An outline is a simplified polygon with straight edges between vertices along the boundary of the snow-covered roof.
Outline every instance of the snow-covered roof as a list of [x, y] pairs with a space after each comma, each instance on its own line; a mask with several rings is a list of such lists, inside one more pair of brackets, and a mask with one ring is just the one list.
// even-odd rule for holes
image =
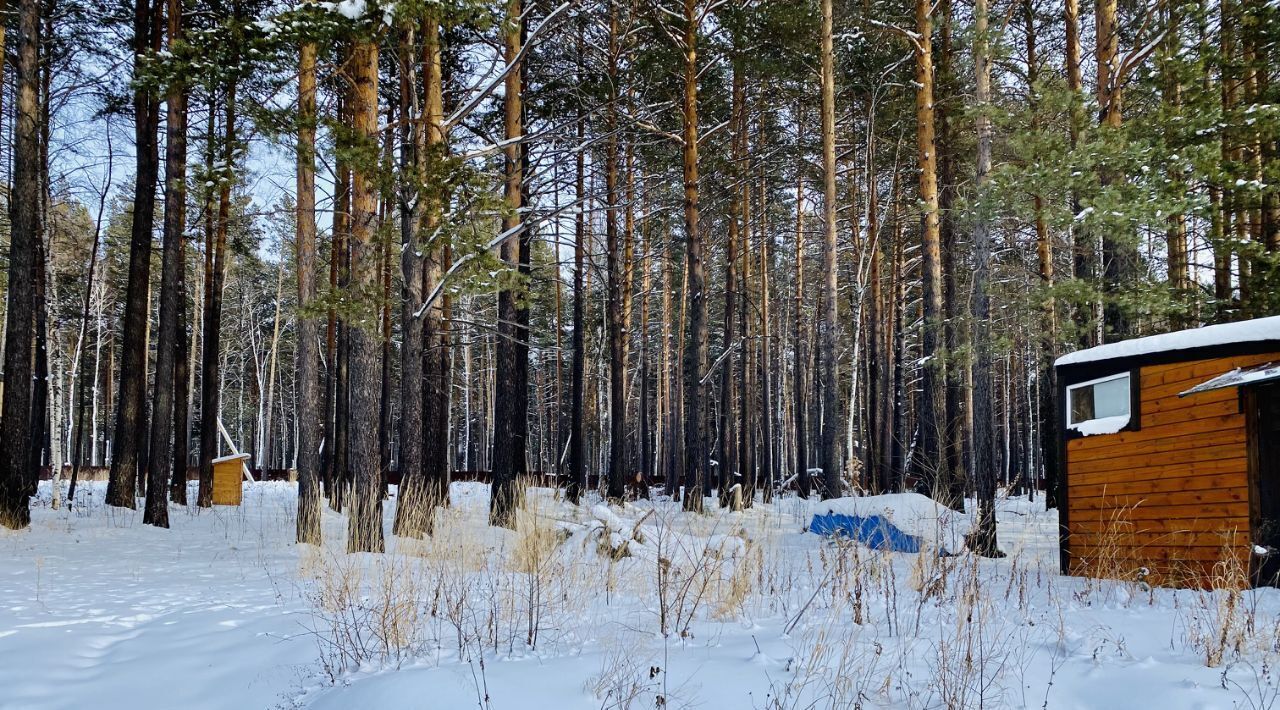
[[1180, 397], [1213, 390], [1262, 383], [1280, 379], [1280, 363], [1269, 362], [1264, 364], [1246, 368], [1237, 368], [1213, 378], [1180, 393]]
[[1280, 315], [1265, 318], [1215, 325], [1111, 343], [1067, 354], [1057, 359], [1055, 365], [1060, 366], [1102, 361], [1157, 353], [1192, 349], [1225, 344], [1280, 340]]

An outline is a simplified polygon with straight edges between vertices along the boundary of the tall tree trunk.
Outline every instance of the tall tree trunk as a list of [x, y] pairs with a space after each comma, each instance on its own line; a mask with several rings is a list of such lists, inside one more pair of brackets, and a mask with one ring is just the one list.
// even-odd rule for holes
[[737, 430], [739, 434], [738, 468], [741, 472], [742, 490], [742, 502], [745, 507], [752, 507], [757, 486], [757, 476], [754, 379], [757, 350], [752, 328], [754, 319], [750, 317], [751, 305], [754, 299], [751, 269], [751, 248], [752, 220], [751, 201], [753, 190], [749, 152], [749, 122], [747, 102], [744, 87], [745, 77], [737, 81], [739, 94], [737, 121], [739, 125], [738, 132], [737, 150], [734, 161], [736, 165], [734, 191], [741, 203], [741, 267], [734, 287], [738, 290], [741, 312], [738, 319], [740, 352], [737, 361], [736, 387], [740, 397], [740, 404], [737, 411]]
[[[338, 324], [336, 309], [331, 303], [327, 311], [324, 355], [325, 375], [322, 412], [323, 425], [320, 470], [323, 491], [331, 505], [337, 499], [336, 468], [337, 462], [336, 449], [337, 356]], [[343, 163], [335, 161], [335, 202], [330, 239], [330, 255], [328, 269], [328, 286], [331, 293], [337, 293], [341, 245], [342, 226], [345, 220], [345, 212], [340, 203], [345, 191], [343, 183]]]
[[[178, 343], [185, 340], [185, 333], [178, 331], [179, 312], [182, 308], [183, 294], [178, 291], [181, 282], [183, 233], [185, 226], [186, 192], [186, 99], [184, 84], [178, 78], [168, 86], [166, 132], [164, 235], [155, 378], [152, 402], [151, 451], [148, 460], [148, 480], [143, 523], [168, 528], [168, 500], [174, 463], [171, 436], [183, 434], [174, 430], [176, 375]], [[168, 0], [168, 45], [171, 49], [182, 40], [182, 0]]]
[[[33, 495], [37, 494], [39, 477], [50, 442], [50, 423], [48, 417], [49, 371], [47, 343], [48, 339], [48, 300], [46, 291], [48, 284], [48, 249], [45, 242], [47, 230], [43, 229], [37, 244], [35, 284], [34, 372], [32, 380], [32, 399], [31, 408], [32, 430], [31, 445], [28, 451], [28, 465], [27, 494]], [[39, 225], [48, 225], [48, 212], [43, 194], [47, 185], [47, 164], [42, 157], [40, 182], [42, 195], [40, 203]], [[49, 118], [47, 112], [42, 112], [41, 122], [42, 128]], [[42, 92], [41, 106], [47, 106], [47, 92]], [[42, 154], [47, 144], [47, 136], [41, 135]], [[46, 20], [44, 32], [48, 33], [49, 27]]]
[[943, 445], [945, 429], [945, 397], [946, 367], [942, 356], [943, 306], [936, 151], [934, 118], [931, 3], [927, 0], [917, 0], [915, 7], [916, 37], [914, 41], [916, 89], [917, 144], [919, 171], [919, 197], [922, 211], [921, 250], [922, 255], [923, 309], [921, 406], [918, 419], [920, 431], [920, 470], [932, 478], [932, 495], [943, 504], [954, 507], [962, 504], [963, 500], [955, 500], [948, 480]]
[[277, 269], [277, 279], [271, 340], [267, 353], [267, 364], [265, 370], [266, 390], [265, 401], [259, 400], [262, 408], [261, 427], [259, 435], [260, 444], [258, 448], [258, 466], [263, 472], [272, 467], [272, 455], [275, 449], [272, 435], [275, 399], [275, 389], [280, 337], [285, 265], [282, 260]]
[[[449, 456], [452, 377], [452, 355], [449, 325], [450, 298], [447, 294], [428, 307], [423, 317], [424, 338], [423, 391], [423, 469], [426, 486], [425, 532], [433, 531], [434, 507], [448, 505], [451, 466]], [[441, 42], [438, 22], [432, 16], [424, 26], [424, 59], [426, 142], [427, 167], [431, 173], [439, 172], [447, 157], [449, 149], [443, 113], [443, 79], [441, 65]], [[423, 293], [428, 295], [439, 289], [451, 258], [448, 242], [438, 238], [429, 245], [424, 271]], [[438, 190], [430, 192], [421, 224], [423, 236], [436, 234], [448, 195]]]
[[939, 192], [939, 229], [941, 252], [943, 323], [945, 382], [945, 426], [939, 432], [943, 463], [939, 476], [947, 490], [945, 498], [955, 501], [963, 500], [966, 481], [966, 450], [971, 438], [970, 417], [966, 384], [967, 374], [963, 355], [969, 343], [959, 276], [962, 264], [955, 216], [956, 184], [957, 121], [952, 119], [949, 102], [961, 94], [953, 65], [954, 55], [952, 38], [953, 8], [951, 0], [940, 0], [935, 11], [938, 15], [938, 42], [934, 97], [942, 97], [935, 106], [937, 165]]
[[[1064, 0], [1064, 21], [1066, 37], [1065, 54], [1065, 68], [1070, 96], [1068, 123], [1070, 145], [1073, 151], [1077, 148], [1080, 136], [1084, 126], [1084, 90], [1081, 60], [1082, 56], [1079, 17], [1079, 0]], [[1092, 287], [1096, 276], [1096, 243], [1086, 229], [1074, 223], [1071, 228], [1073, 263], [1072, 275], [1075, 279]], [[1097, 333], [1100, 326], [1097, 310], [1099, 305], [1095, 296], [1090, 296], [1082, 303], [1076, 303], [1074, 318], [1078, 334], [1078, 345], [1083, 349], [1100, 343]], [[1073, 182], [1070, 192], [1070, 209], [1073, 216], [1081, 213], [1081, 203], [1078, 190]]]
[[217, 213], [212, 238], [212, 255], [206, 255], [205, 312], [203, 319], [201, 396], [200, 459], [200, 478], [197, 505], [202, 508], [212, 506], [213, 462], [217, 449], [220, 408], [221, 380], [220, 335], [223, 293], [226, 270], [226, 247], [230, 217], [231, 167], [234, 161], [236, 136], [236, 79], [232, 78], [227, 88], [223, 142], [223, 169], [219, 179]]
[[[573, 330], [571, 342], [572, 354], [569, 447], [569, 466], [566, 494], [571, 503], [578, 504], [587, 486], [584, 409], [585, 405], [585, 368], [586, 294], [584, 285], [586, 244], [585, 213], [585, 150], [576, 151], [574, 247], [573, 294]], [[583, 109], [579, 103], [575, 124], [577, 144], [581, 146], [585, 138], [585, 119]], [[584, 52], [583, 27], [579, 25], [576, 47], [578, 58], [578, 79], [583, 79], [582, 56]]]
[[[1045, 213], [1045, 201], [1042, 195], [1036, 193], [1033, 197], [1037, 243], [1038, 268], [1041, 286], [1045, 292], [1042, 303], [1041, 324], [1043, 330], [1040, 349], [1040, 364], [1037, 382], [1039, 393], [1038, 407], [1046, 508], [1057, 507], [1058, 439], [1058, 419], [1056, 405], [1056, 371], [1054, 366], [1059, 346], [1057, 303], [1054, 293], [1055, 277], [1053, 244]], [[1039, 72], [1034, 4], [1029, 0], [1024, 3], [1028, 72], [1028, 90], [1033, 99], [1031, 103], [1033, 130], [1038, 130], [1040, 123], [1039, 88], [1038, 84]], [[1034, 496], [1036, 485], [1034, 478], [1030, 483], [1030, 495]]]
[[[335, 325], [334, 371], [332, 388], [334, 393], [334, 441], [332, 484], [329, 503], [333, 510], [343, 511], [351, 492], [350, 441], [350, 336], [353, 325], [350, 316], [340, 314]], [[344, 293], [350, 288], [353, 211], [352, 213], [352, 172], [350, 164], [336, 160], [338, 171], [336, 209], [334, 224], [334, 251], [337, 264], [336, 281], [338, 292]], [[340, 120], [351, 124], [354, 101], [348, 92], [339, 105]]]
[[973, 233], [974, 264], [973, 317], [976, 328], [975, 339], [976, 358], [973, 366], [975, 414], [974, 470], [976, 495], [978, 506], [975, 531], [971, 547], [977, 554], [990, 557], [998, 556], [996, 522], [994, 509], [996, 484], [992, 453], [994, 440], [993, 423], [993, 395], [991, 383], [992, 356], [989, 281], [991, 254], [991, 239], [988, 207], [983, 204], [991, 165], [991, 130], [989, 112], [991, 100], [990, 58], [987, 0], [975, 0], [974, 19], [974, 42], [975, 96], [977, 115], [977, 163], [975, 180], [978, 200]]
[[[144, 400], [146, 377], [148, 308], [150, 261], [156, 188], [159, 164], [157, 137], [159, 118], [158, 96], [146, 83], [140, 83], [134, 90], [133, 104], [135, 120], [135, 177], [129, 263], [123, 330], [123, 344], [112, 459], [106, 502], [114, 506], [134, 508], [139, 456], [145, 422]], [[150, 0], [136, 0], [134, 12], [134, 73], [140, 76], [147, 53], [156, 48], [161, 33]]]
[[[1182, 327], [1191, 327], [1190, 312], [1192, 302], [1190, 270], [1187, 237], [1187, 222], [1185, 213], [1179, 212], [1168, 216], [1166, 234], [1168, 254], [1168, 278], [1175, 302], [1187, 311], [1179, 311], [1174, 322]], [[1182, 87], [1175, 64], [1177, 54], [1180, 50], [1178, 25], [1180, 21], [1178, 2], [1166, 4], [1163, 10], [1166, 36], [1162, 44], [1160, 68], [1163, 75], [1162, 102], [1167, 120], [1180, 120]], [[1182, 195], [1186, 191], [1181, 170], [1171, 165], [1167, 170], [1172, 195]], [[1175, 139], [1174, 131], [1166, 128], [1165, 137], [1172, 144]]]
[[[887, 321], [893, 307], [883, 294], [884, 241], [878, 238], [881, 230], [876, 152], [876, 128], [874, 110], [868, 112], [865, 171], [867, 202], [867, 236], [875, 245], [870, 264], [869, 284], [871, 291], [868, 318], [870, 327], [868, 357], [868, 378], [871, 386], [869, 420], [873, 444], [871, 465], [868, 476], [872, 493], [889, 493], [892, 477], [890, 449], [892, 409], [891, 388], [891, 365]], [[896, 187], [890, 191], [890, 199], [896, 191]]]
[[[1211, 238], [1213, 245], [1215, 268], [1215, 298], [1220, 318], [1233, 308], [1232, 263], [1234, 230], [1232, 226], [1234, 193], [1229, 180], [1225, 174], [1222, 179], [1211, 184], [1211, 200], [1217, 196], [1216, 222], [1212, 225]], [[1224, 117], [1230, 115], [1234, 110], [1236, 86], [1235, 51], [1234, 31], [1238, 20], [1233, 16], [1231, 0], [1219, 2], [1220, 21], [1219, 42], [1219, 75], [1221, 112]], [[1220, 168], [1226, 174], [1234, 152], [1233, 137], [1229, 130], [1222, 130], [1220, 140]]]
[[401, 481], [393, 530], [394, 534], [418, 537], [426, 530], [433, 512], [427, 500], [423, 463], [424, 395], [427, 383], [424, 378], [425, 354], [425, 313], [419, 313], [425, 302], [425, 250], [430, 247], [418, 241], [424, 236], [423, 223], [431, 196], [427, 194], [426, 183], [428, 160], [428, 113], [431, 109], [434, 76], [438, 77], [438, 27], [433, 18], [425, 17], [421, 24], [423, 35], [422, 69], [425, 106], [419, 106], [413, 29], [407, 29], [403, 36], [401, 84], [402, 137], [406, 131], [411, 132], [411, 140], [402, 140], [402, 161], [409, 176], [402, 187], [401, 208], [403, 214], [401, 262], [402, 278], [401, 317], [402, 321], [400, 451], [399, 462]]
[[[803, 161], [798, 161], [796, 180], [796, 215], [794, 236], [794, 293], [792, 310], [793, 322], [792, 334], [794, 358], [793, 381], [791, 396], [794, 421], [794, 450], [797, 488], [800, 498], [806, 498], [810, 495], [812, 484], [809, 473], [808, 451], [807, 410], [808, 394], [806, 384], [808, 375], [806, 371], [809, 358], [806, 345], [807, 341], [803, 324], [803, 313], [805, 286], [804, 273], [805, 245]], [[797, 122], [799, 136], [804, 134], [803, 113], [797, 105]]]
[[33, 321], [36, 252], [41, 230], [39, 219], [39, 127], [38, 86], [40, 30], [40, 0], [22, 0], [19, 8], [16, 67], [17, 93], [14, 144], [13, 185], [10, 203], [11, 235], [9, 255], [4, 368], [6, 382], [0, 407], [0, 525], [17, 530], [30, 525], [28, 453], [31, 447], [31, 392]]
[[298, 135], [297, 140], [295, 254], [297, 265], [298, 313], [295, 355], [295, 381], [299, 419], [297, 465], [298, 483], [298, 508], [295, 533], [297, 543], [318, 545], [322, 542], [319, 476], [321, 432], [311, 413], [322, 411], [320, 400], [318, 324], [311, 310], [317, 297], [316, 276], [315, 135], [317, 119], [316, 102], [316, 43], [305, 40], [299, 48], [298, 101]]
[[822, 0], [822, 47], [821, 51], [822, 81], [822, 137], [824, 188], [824, 220], [822, 313], [819, 320], [820, 336], [823, 415], [821, 432], [824, 481], [821, 496], [825, 499], [841, 496], [842, 490], [841, 459], [838, 436], [841, 426], [837, 380], [837, 345], [838, 309], [837, 252], [835, 109], [832, 0]]
[[[763, 167], [761, 175], [760, 202], [758, 212], [761, 223], [759, 231], [759, 260], [758, 264], [760, 308], [760, 356], [758, 372], [761, 393], [760, 440], [760, 476], [764, 482], [762, 497], [763, 503], [771, 503], [774, 497], [777, 472], [775, 461], [775, 450], [774, 429], [774, 410], [775, 404], [773, 388], [774, 367], [771, 304], [769, 284], [773, 269], [773, 263], [770, 258], [770, 249], [772, 237], [764, 223], [767, 210], [764, 201], [766, 189]], [[764, 146], [763, 135], [758, 143]]]
[[[641, 258], [640, 319], [638, 328], [640, 383], [639, 417], [640, 421], [640, 476], [638, 485], [646, 497], [655, 472], [655, 446], [652, 415], [653, 391], [649, 326], [650, 314], [650, 296], [652, 285], [651, 255], [653, 251], [652, 234], [648, 217], [647, 205], [642, 205], [641, 212], [647, 219], [641, 223], [641, 237], [643, 241], [643, 254]], [[647, 185], [641, 185], [641, 195], [648, 195]]]
[[[905, 360], [907, 352], [906, 341], [906, 267], [904, 258], [903, 221], [901, 214], [902, 200], [898, 188], [892, 198], [894, 223], [892, 295], [893, 311], [892, 320], [894, 333], [892, 349], [893, 377], [892, 395], [893, 399], [891, 449], [894, 491], [905, 484], [907, 469], [909, 465], [907, 419], [907, 402]], [[894, 181], [895, 186], [901, 185], [896, 175]]]
[[605, 109], [605, 178], [606, 210], [605, 219], [607, 288], [606, 321], [608, 338], [609, 376], [609, 424], [608, 481], [606, 496], [612, 503], [621, 503], [625, 494], [627, 429], [625, 385], [626, 371], [626, 340], [623, 310], [624, 284], [622, 245], [618, 228], [619, 187], [618, 102], [618, 75], [619, 33], [616, 5], [611, 3], [609, 12], [608, 67], [607, 71], [609, 92]]
[[[193, 358], [195, 354], [194, 343], [197, 328], [193, 327], [190, 339], [187, 334], [188, 328], [187, 307], [185, 209], [182, 216], [184, 221], [179, 231], [182, 236], [178, 242], [178, 257], [179, 265], [176, 289], [179, 301], [176, 310], [176, 328], [178, 336], [175, 345], [173, 435], [173, 446], [170, 476], [170, 501], [184, 506], [188, 504], [187, 487], [187, 478], [190, 449], [190, 425], [192, 417], [191, 396], [195, 371]], [[183, 201], [186, 202], [185, 179]]]
[[[379, 460], [379, 411], [381, 367], [377, 341], [377, 303], [361, 303], [361, 317], [352, 321], [350, 331], [350, 418], [356, 423], [351, 436], [351, 457], [356, 466], [349, 508], [347, 552], [381, 552], [384, 548], [382, 517], [383, 472], [377, 464]], [[363, 298], [378, 292], [377, 204], [376, 165], [357, 162], [352, 170], [351, 263], [351, 288]], [[378, 46], [371, 38], [362, 37], [354, 41], [351, 60], [354, 138], [365, 149], [378, 144]]]
[[733, 413], [736, 396], [734, 340], [737, 335], [738, 268], [741, 215], [743, 211], [741, 192], [736, 183], [740, 182], [741, 152], [738, 147], [743, 138], [740, 118], [742, 95], [740, 62], [734, 62], [731, 95], [731, 150], [734, 156], [730, 203], [727, 224], [726, 246], [725, 297], [722, 343], [725, 352], [720, 363], [720, 384], [718, 474], [719, 506], [731, 505], [730, 492], [737, 471], [737, 433]]
[[[1096, 29], [1097, 100], [1099, 108], [1099, 125], [1115, 131], [1121, 126], [1123, 96], [1119, 68], [1120, 57], [1118, 49], [1119, 35], [1117, 0], [1098, 0], [1095, 11]], [[1120, 302], [1120, 292], [1132, 284], [1137, 268], [1137, 251], [1127, 235], [1118, 235], [1107, 229], [1102, 236], [1104, 322], [1108, 338], [1124, 339], [1132, 335], [1132, 325], [1127, 312]], [[1113, 170], [1104, 165], [1100, 172], [1101, 183], [1104, 188], [1118, 179]]]
[[[69, 444], [64, 433], [64, 424], [69, 419], [65, 408], [67, 401], [64, 397], [64, 385], [68, 374], [65, 362], [66, 355], [63, 347], [60, 319], [56, 318], [46, 324], [45, 338], [48, 344], [48, 356], [50, 372], [49, 387], [49, 426], [50, 430], [48, 458], [51, 474], [51, 509], [60, 510], [62, 503], [62, 478], [66, 448]], [[46, 278], [48, 286], [48, 299], [55, 307], [59, 304], [58, 251], [49, 248], [46, 263]]]
[[704, 245], [699, 231], [698, 122], [698, 86], [697, 45], [700, 19], [696, 0], [684, 0], [683, 58], [682, 133], [682, 168], [684, 220], [688, 277], [687, 295], [688, 299], [687, 332], [683, 355], [684, 399], [684, 474], [685, 494], [683, 505], [685, 510], [703, 512], [706, 481], [706, 424], [703, 398], [705, 387], [703, 381], [707, 364], [708, 341]]
[[[518, 294], [509, 286], [498, 293], [495, 415], [492, 456], [490, 524], [514, 529], [516, 510], [519, 504], [518, 477], [524, 470], [523, 444], [519, 432], [522, 428], [516, 420], [527, 416], [527, 411], [519, 408], [522, 373], [527, 371], [527, 359], [523, 369], [520, 363]], [[521, 214], [523, 187], [523, 145], [522, 71], [518, 66], [507, 73], [504, 90], [504, 193], [506, 208], [502, 222], [504, 238], [500, 256], [507, 265], [519, 265], [524, 234], [523, 219]], [[515, 63], [522, 47], [522, 0], [508, 0], [506, 16], [504, 58], [508, 65]]]
[[[74, 438], [71, 449], [72, 472], [67, 497], [69, 507], [74, 506], [76, 488], [80, 469], [83, 462], [86, 408], [90, 408], [86, 401], [85, 358], [81, 355], [74, 376], [74, 381], [79, 390], [76, 399], [76, 419], [74, 427]], [[102, 224], [108, 194], [103, 190], [99, 201], [85, 283], [85, 294], [80, 316], [78, 341], [83, 345], [87, 338], [89, 320], [93, 309], [93, 297], [99, 281], [97, 273], [102, 232]], [[90, 453], [90, 466], [95, 464], [97, 441], [97, 396], [99, 387], [102, 339], [101, 334], [101, 317], [95, 319], [94, 351], [93, 396], [90, 414], [91, 430], [89, 449]], [[106, 184], [111, 184], [113, 162], [108, 160]], [[4, 1], [0, 0], [0, 10]], [[112, 143], [108, 137], [108, 147]]]

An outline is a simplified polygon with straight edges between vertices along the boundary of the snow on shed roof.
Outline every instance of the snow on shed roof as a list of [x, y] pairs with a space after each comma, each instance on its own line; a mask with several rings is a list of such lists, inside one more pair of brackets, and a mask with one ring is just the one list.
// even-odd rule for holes
[[1280, 316], [1264, 318], [1209, 326], [1111, 343], [1067, 354], [1057, 359], [1055, 365], [1060, 366], [1102, 361], [1164, 352], [1184, 350], [1217, 345], [1275, 340], [1280, 342]]

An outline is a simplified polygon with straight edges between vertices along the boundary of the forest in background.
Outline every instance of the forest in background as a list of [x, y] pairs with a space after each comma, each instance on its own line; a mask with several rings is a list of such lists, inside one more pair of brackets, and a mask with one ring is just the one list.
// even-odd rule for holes
[[[1262, 0], [871, 1], [693, 0], [650, 2], [140, 0], [98, 5], [57, 0], [7, 0], [1, 113], [6, 206], [4, 388], [0, 427], [0, 524], [23, 528], [40, 468], [74, 485], [85, 467], [110, 467], [109, 504], [134, 508], [145, 498], [147, 523], [168, 526], [168, 502], [210, 505], [213, 459], [226, 451], [218, 424], [259, 470], [294, 469], [299, 483], [298, 540], [318, 542], [321, 504], [349, 514], [349, 550], [382, 549], [381, 508], [389, 472], [399, 479], [394, 533], [426, 535], [454, 472], [480, 472], [492, 482], [491, 522], [511, 526], [526, 474], [553, 475], [573, 502], [594, 486], [615, 502], [661, 488], [695, 511], [708, 504], [748, 506], [784, 488], [827, 496], [917, 488], [954, 507], [976, 496], [985, 551], [996, 550], [991, 502], [999, 485], [1055, 495], [1053, 358], [1070, 350], [1146, 334], [1280, 312], [1280, 105], [1275, 76], [1280, 7]], [[188, 467], [199, 470], [199, 499], [185, 499]]]

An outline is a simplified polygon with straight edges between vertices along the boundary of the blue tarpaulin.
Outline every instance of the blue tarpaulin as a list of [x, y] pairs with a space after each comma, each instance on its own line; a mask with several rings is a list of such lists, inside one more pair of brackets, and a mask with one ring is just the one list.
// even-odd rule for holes
[[824, 514], [815, 514], [809, 526], [811, 532], [822, 535], [843, 537], [857, 541], [873, 549], [900, 552], [918, 553], [920, 549], [920, 542], [918, 538], [903, 531], [881, 516], [875, 515], [865, 517], [829, 512]]

